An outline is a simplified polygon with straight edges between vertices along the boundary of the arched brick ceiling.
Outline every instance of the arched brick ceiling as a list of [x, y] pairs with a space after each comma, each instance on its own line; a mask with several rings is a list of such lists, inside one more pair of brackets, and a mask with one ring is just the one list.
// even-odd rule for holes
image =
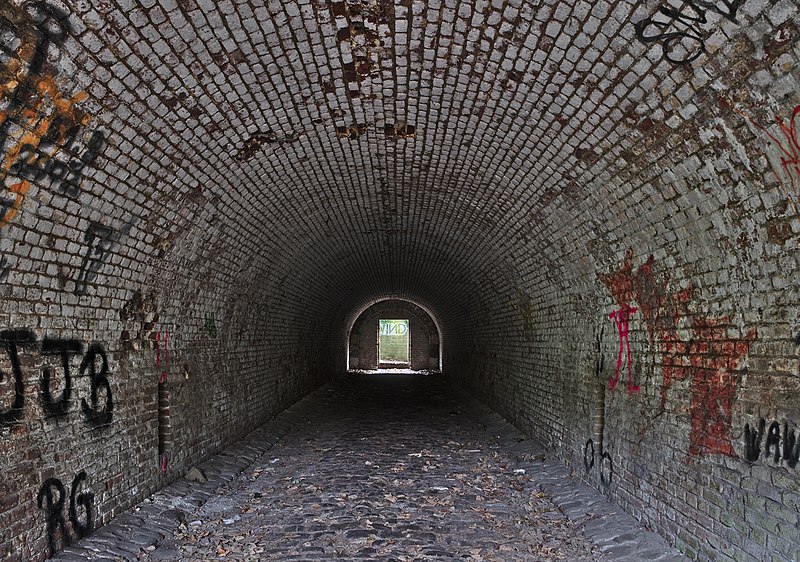
[[[674, 65], [662, 56], [663, 41], [639, 41], [634, 24], [658, 12], [660, 2], [371, 1], [322, 2], [174, 0], [55, 3], [69, 14], [70, 32], [52, 61], [63, 92], [87, 91], [83, 106], [107, 139], [97, 169], [86, 174], [95, 181], [79, 199], [91, 219], [104, 218], [117, 231], [126, 256], [153, 274], [147, 283], [164, 294], [184, 284], [193, 290], [174, 290], [186, 304], [205, 290], [239, 303], [270, 301], [299, 306], [336, 332], [348, 313], [381, 296], [410, 296], [464, 326], [518, 310], [519, 295], [555, 294], [597, 286], [595, 272], [614, 265], [627, 247], [683, 255], [686, 262], [722, 255], [749, 260], [736, 244], [743, 232], [725, 218], [725, 205], [758, 193], [773, 202], [785, 196], [753, 149], [757, 144], [734, 106], [763, 118], [764, 107], [777, 111], [792, 92], [794, 20], [761, 2], [706, 2], [705, 52], [690, 64]], [[139, 284], [122, 265], [102, 273], [128, 280], [127, 291]], [[693, 236], [709, 232], [713, 243], [693, 244]], [[770, 76], [763, 89], [752, 91], [762, 72]], [[782, 29], [766, 36], [761, 21]], [[46, 206], [47, 192], [32, 194]]]

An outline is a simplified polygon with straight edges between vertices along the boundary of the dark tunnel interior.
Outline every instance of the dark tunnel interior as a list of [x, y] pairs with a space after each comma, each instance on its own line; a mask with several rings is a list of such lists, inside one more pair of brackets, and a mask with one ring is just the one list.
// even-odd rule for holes
[[[0, 0], [0, 530], [0, 560], [41, 560], [76, 537], [101, 527], [348, 370], [376, 369], [379, 319], [410, 319], [409, 369], [436, 372], [505, 418], [583, 480], [697, 560], [789, 560], [797, 556], [800, 357], [800, 64], [800, 15], [794, 1], [684, 0], [477, 0]], [[54, 546], [45, 505], [61, 485], [65, 527]], [[91, 506], [91, 521], [67, 517], [71, 482]], [[586, 461], [613, 459], [613, 485]]]

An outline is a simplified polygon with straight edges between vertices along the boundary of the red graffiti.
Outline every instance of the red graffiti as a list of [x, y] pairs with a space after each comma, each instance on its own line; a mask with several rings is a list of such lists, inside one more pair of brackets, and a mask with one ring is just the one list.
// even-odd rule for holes
[[[775, 119], [785, 139], [786, 144], [749, 116], [740, 111], [736, 110], [740, 115], [749, 121], [758, 129], [764, 133], [777, 147], [781, 153], [780, 160], [781, 167], [788, 178], [788, 184], [786, 191], [792, 204], [797, 208], [800, 202], [800, 104], [794, 108], [789, 119], [788, 123], [784, 123], [783, 119], [776, 114]], [[773, 166], [773, 172], [780, 183], [786, 186], [786, 182]]]
[[751, 342], [755, 337], [755, 330], [749, 330], [743, 339], [735, 340], [727, 337], [728, 320], [726, 316], [718, 319], [707, 319], [695, 318], [692, 325], [692, 338], [689, 348], [690, 363], [693, 376], [691, 383], [692, 398], [690, 408], [692, 424], [692, 437], [689, 450], [690, 455], [713, 454], [722, 454], [730, 456], [736, 456], [728, 436], [728, 429], [731, 424], [733, 403], [735, 399], [737, 381], [736, 372], [742, 359], [748, 354]]
[[[169, 369], [169, 332], [165, 331], [163, 334], [164, 352], [164, 367], [159, 376], [159, 384], [166, 382]], [[161, 366], [161, 354], [160, 343], [162, 339], [162, 333], [158, 332], [155, 335], [156, 366], [157, 371]]]
[[166, 452], [162, 454], [161, 459], [160, 466], [162, 473], [166, 473], [168, 466], [170, 458], [170, 454]]
[[752, 329], [740, 338], [727, 335], [733, 329], [727, 317], [707, 318], [692, 314], [689, 309], [691, 288], [670, 291], [668, 277], [655, 275], [653, 255], [634, 273], [632, 250], [628, 250], [624, 261], [617, 271], [597, 275], [601, 282], [606, 285], [615, 301], [622, 307], [629, 306], [632, 301], [638, 304], [651, 341], [659, 346], [662, 366], [661, 411], [663, 411], [669, 390], [674, 380], [691, 380], [692, 399], [690, 409], [692, 429], [689, 450], [690, 455], [719, 454], [735, 456], [730, 440], [729, 431], [738, 378], [736, 373], [756, 336], [756, 330]]
[[640, 391], [640, 386], [633, 384], [633, 375], [631, 365], [631, 354], [629, 338], [629, 320], [632, 315], [636, 313], [637, 309], [626, 304], [618, 310], [612, 311], [609, 317], [614, 320], [619, 334], [619, 350], [614, 379], [609, 381], [609, 389], [614, 390], [618, 382], [623, 363], [623, 352], [626, 351], [628, 378], [628, 393], [632, 394]]

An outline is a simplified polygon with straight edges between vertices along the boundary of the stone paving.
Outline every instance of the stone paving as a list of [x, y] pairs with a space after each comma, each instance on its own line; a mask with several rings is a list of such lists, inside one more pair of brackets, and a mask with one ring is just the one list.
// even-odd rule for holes
[[643, 529], [596, 491], [569, 478], [566, 469], [556, 461], [546, 460], [542, 447], [518, 433], [498, 416], [467, 396], [452, 390], [443, 376], [387, 375], [351, 375], [341, 378], [297, 404], [240, 443], [201, 466], [208, 482], [178, 481], [54, 558], [58, 560], [229, 560], [242, 561], [275, 560], [470, 560], [669, 561], [686, 560], [659, 537]]

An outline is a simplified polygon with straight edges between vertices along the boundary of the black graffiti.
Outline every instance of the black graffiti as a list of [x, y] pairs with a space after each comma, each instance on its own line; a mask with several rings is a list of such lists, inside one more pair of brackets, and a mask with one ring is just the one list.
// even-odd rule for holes
[[594, 458], [595, 454], [594, 444], [592, 439], [589, 439], [584, 446], [583, 456], [584, 458], [584, 465], [587, 473], [589, 472], [596, 462]]
[[[108, 359], [101, 344], [95, 342], [90, 344], [80, 364], [78, 376], [88, 376], [91, 387], [89, 401], [82, 399], [82, 410], [88, 424], [95, 426], [109, 425], [113, 419], [113, 398], [108, 376]], [[84, 346], [80, 341], [66, 339], [44, 338], [40, 349], [42, 356], [55, 356], [60, 358], [63, 381], [63, 389], [59, 397], [54, 397], [51, 386], [54, 378], [50, 366], [43, 367], [40, 393], [42, 406], [46, 414], [52, 416], [62, 416], [68, 413], [71, 405], [72, 385], [71, 360], [82, 353]], [[20, 348], [30, 346], [38, 340], [32, 331], [24, 330], [0, 330], [0, 346], [4, 347], [10, 362], [15, 384], [14, 402], [6, 412], [0, 413], [0, 426], [9, 426], [21, 420], [25, 402], [25, 384], [19, 356]], [[4, 373], [0, 372], [0, 380], [3, 380]], [[101, 400], [104, 392], [105, 398]]]
[[[77, 143], [80, 125], [70, 124], [65, 116], [61, 115], [55, 118], [47, 133], [43, 136], [38, 147], [28, 144], [23, 146], [16, 161], [9, 170], [10, 174], [18, 178], [34, 181], [50, 177], [64, 196], [77, 197], [80, 192], [80, 182], [84, 169], [96, 159], [105, 145], [105, 138], [103, 132], [94, 130], [82, 155], [78, 156], [79, 149]], [[48, 151], [52, 152], [64, 150], [67, 154], [76, 154], [75, 157], [66, 162], [57, 161]], [[63, 141], [58, 137], [62, 134], [65, 136]]]
[[762, 418], [759, 422], [758, 428], [751, 428], [749, 424], [745, 424], [744, 436], [745, 460], [754, 464], [762, 454], [761, 443], [766, 433], [766, 440], [764, 446], [764, 461], [769, 460], [777, 464], [783, 459], [789, 467], [795, 468], [800, 460], [800, 440], [795, 430], [790, 430], [788, 421], [784, 423], [782, 435], [779, 422], [773, 421], [767, 429], [766, 420]]
[[602, 352], [602, 341], [604, 333], [604, 326], [605, 325], [601, 324], [600, 331], [596, 339], [596, 354], [597, 356], [595, 368], [595, 374], [598, 378], [601, 376], [604, 369], [604, 356]]
[[612, 483], [613, 475], [614, 471], [612, 458], [608, 452], [603, 452], [601, 456], [599, 469], [600, 471], [600, 477], [601, 481], [604, 485], [608, 486]]
[[[58, 532], [60, 531], [61, 536], [65, 542], [68, 542], [68, 535], [64, 518], [63, 512], [66, 494], [63, 484], [60, 480], [54, 478], [50, 478], [45, 481], [38, 494], [37, 501], [38, 509], [44, 509], [47, 514], [47, 529], [49, 545], [52, 554], [56, 552], [59, 537]], [[57, 499], [54, 499], [53, 490], [58, 494]]]
[[[8, 54], [8, 62], [0, 66], [0, 71], [14, 76], [13, 89], [8, 92], [0, 126], [0, 147], [5, 146], [15, 124], [23, 129], [37, 131], [33, 138], [39, 141], [23, 145], [11, 152], [13, 160], [7, 170], [7, 174], [28, 181], [36, 181], [49, 176], [60, 193], [75, 198], [80, 192], [79, 186], [85, 168], [93, 163], [105, 145], [104, 133], [95, 130], [85, 144], [81, 138], [84, 122], [81, 112], [68, 109], [62, 111], [54, 99], [56, 107], [47, 120], [42, 121], [37, 115], [47, 96], [53, 99], [51, 70], [45, 66], [51, 46], [61, 47], [72, 30], [66, 13], [51, 5], [40, 2], [26, 4], [27, 11], [9, 4], [0, 9], [0, 31], [15, 37], [3, 47]], [[4, 215], [11, 203], [6, 199], [0, 202]], [[56, 158], [57, 153], [67, 154], [65, 162]], [[18, 45], [13, 53], [9, 47], [15, 43]], [[47, 129], [40, 130], [43, 123]]]
[[[54, 163], [47, 172], [52, 177], [57, 178], [59, 188], [63, 194], [71, 197], [75, 197], [80, 193], [79, 184], [82, 178], [83, 170], [88, 166], [92, 164], [102, 151], [105, 144], [105, 138], [103, 132], [94, 130], [86, 146], [86, 150], [79, 158], [71, 160], [65, 164], [58, 162]], [[52, 159], [48, 164], [53, 163]]]
[[[64, 485], [59, 479], [49, 478], [44, 483], [37, 494], [37, 506], [46, 512], [48, 540], [51, 554], [55, 553], [58, 549], [59, 540], [66, 546], [72, 541], [64, 517], [64, 511], [66, 499], [66, 493]], [[94, 493], [89, 490], [81, 491], [82, 485], [87, 478], [86, 471], [80, 471], [73, 480], [71, 486], [68, 516], [77, 537], [82, 538], [93, 529], [93, 511]], [[79, 515], [79, 508], [84, 512], [84, 522]]]
[[50, 44], [61, 46], [72, 30], [68, 20], [68, 15], [59, 8], [43, 2], [29, 4], [28, 9], [32, 19], [36, 24], [38, 39], [35, 52], [29, 63], [29, 73], [39, 73], [47, 57]]
[[[688, 0], [689, 3], [701, 8], [714, 12], [724, 17], [734, 23], [739, 23], [736, 17], [739, 8], [742, 4], [744, 0], [735, 0], [731, 1], [725, 0], [714, 0], [710, 1], [706, 0]], [[724, 7], [720, 8], [721, 3]]]
[[[93, 529], [93, 506], [94, 494], [90, 490], [81, 492], [76, 495], [82, 483], [87, 479], [86, 471], [82, 471], [74, 477], [71, 487], [69, 517], [79, 538], [83, 537]], [[85, 521], [81, 522], [78, 512], [78, 506], [82, 507], [85, 514]]]
[[[795, 345], [800, 346], [800, 332], [799, 332], [794, 336], [793, 340], [795, 344]], [[800, 376], [800, 365], [798, 365], [798, 376]]]
[[773, 421], [770, 425], [767, 432], [767, 437], [765, 447], [765, 459], [770, 457], [771, 451], [774, 448], [774, 453], [773, 462], [776, 463], [780, 461], [780, 426], [777, 421]]
[[[28, 4], [28, 14], [20, 13], [19, 8], [9, 7], [5, 10], [0, 11], [0, 27], [12, 32], [20, 32], [28, 37], [20, 37], [22, 45], [27, 48], [34, 47], [27, 60], [28, 74], [39, 74], [47, 58], [48, 50], [51, 45], [62, 46], [71, 29], [67, 14], [58, 8], [43, 2]], [[17, 87], [21, 90], [25, 88]]]
[[83, 260], [76, 283], [75, 294], [80, 295], [84, 295], [87, 293], [88, 285], [94, 281], [103, 265], [107, 254], [110, 250], [113, 243], [113, 235], [114, 231], [111, 228], [95, 222], [91, 222], [85, 234], [84, 239], [87, 245], [86, 253]]
[[[33, 343], [37, 340], [35, 336], [30, 330], [5, 330], [0, 332], [0, 342], [5, 348], [10, 360], [15, 383], [15, 396], [13, 404], [9, 410], [0, 414], [0, 425], [9, 425], [21, 420], [24, 403], [24, 383], [19, 358], [19, 347]], [[0, 371], [0, 381], [5, 376]]]
[[794, 468], [796, 467], [800, 458], [800, 440], [794, 430], [790, 431], [788, 421], [784, 426], [783, 457], [789, 467]]
[[745, 459], [750, 462], [754, 462], [758, 460], [761, 450], [761, 443], [766, 423], [764, 419], [761, 419], [757, 431], [754, 427], [751, 431], [750, 424], [745, 424], [744, 433]]
[[62, 363], [64, 386], [61, 398], [57, 401], [52, 398], [50, 386], [51, 382], [51, 370], [47, 367], [43, 367], [42, 386], [42, 400], [45, 411], [50, 415], [64, 415], [68, 411], [71, 392], [70, 360], [71, 356], [79, 354], [83, 351], [83, 346], [79, 341], [44, 338], [41, 351], [43, 355], [60, 355]]
[[[673, 64], [688, 64], [700, 57], [706, 50], [702, 30], [697, 29], [696, 25], [707, 23], [705, 12], [690, 3], [688, 6], [695, 14], [687, 14], [666, 6], [662, 6], [657, 13], [650, 17], [635, 23], [634, 27], [638, 39], [646, 44], [657, 42], [662, 44], [663, 54], [667, 61]], [[682, 49], [686, 51], [686, 55], [679, 55]], [[676, 31], [666, 31], [671, 28], [679, 30]]]
[[[2, 257], [0, 260], [0, 282], [5, 282], [9, 276], [11, 268], [7, 261], [6, 257]], [[6, 210], [4, 208], [0, 208], [0, 215], [5, 215]], [[0, 207], [4, 207], [1, 203]]]
[[663, 54], [667, 61], [674, 65], [689, 64], [706, 52], [703, 26], [708, 23], [705, 11], [711, 11], [720, 15], [737, 24], [736, 14], [743, 0], [687, 0], [681, 9], [666, 6], [662, 6], [653, 16], [634, 23], [637, 38], [645, 44], [661, 43]]
[[10, 96], [7, 95], [6, 118], [0, 125], [0, 148], [5, 144], [11, 122], [10, 117], [16, 115], [24, 108], [26, 99], [30, 95], [31, 83], [41, 71], [47, 59], [48, 51], [51, 45], [62, 46], [71, 29], [67, 14], [58, 8], [42, 2], [28, 5], [28, 13], [21, 12], [20, 8], [9, 5], [0, 10], [0, 29], [16, 34], [20, 44], [16, 53], [26, 55], [27, 71], [18, 81]]
[[[599, 455], [600, 459], [598, 468], [601, 482], [608, 487], [612, 483], [614, 470], [611, 455], [606, 451]], [[585, 468], [587, 473], [595, 466], [595, 457], [596, 453], [594, 443], [591, 437], [585, 444], [583, 450], [583, 459]]]
[[55, 164], [48, 151], [53, 151], [57, 148], [72, 149], [80, 131], [81, 126], [63, 114], [57, 114], [39, 141], [38, 145], [28, 144], [22, 145], [16, 160], [9, 170], [11, 174], [22, 179], [33, 180], [39, 180], [52, 171]]
[[[5, 217], [8, 212], [14, 207], [16, 197], [13, 193], [5, 192], [0, 195], [0, 217]], [[0, 144], [0, 148], [2, 148], [3, 144]], [[2, 126], [0, 123], [0, 129]]]
[[[113, 401], [111, 388], [107, 377], [108, 371], [108, 362], [104, 351], [99, 344], [93, 343], [89, 347], [80, 368], [81, 376], [88, 368], [91, 379], [91, 407], [84, 398], [82, 402], [82, 408], [88, 422], [93, 425], [100, 426], [110, 424], [113, 418]], [[98, 391], [101, 389], [105, 390], [105, 405], [103, 409], [98, 408]], [[100, 358], [101, 366], [98, 373], [97, 366], [97, 358]]]

